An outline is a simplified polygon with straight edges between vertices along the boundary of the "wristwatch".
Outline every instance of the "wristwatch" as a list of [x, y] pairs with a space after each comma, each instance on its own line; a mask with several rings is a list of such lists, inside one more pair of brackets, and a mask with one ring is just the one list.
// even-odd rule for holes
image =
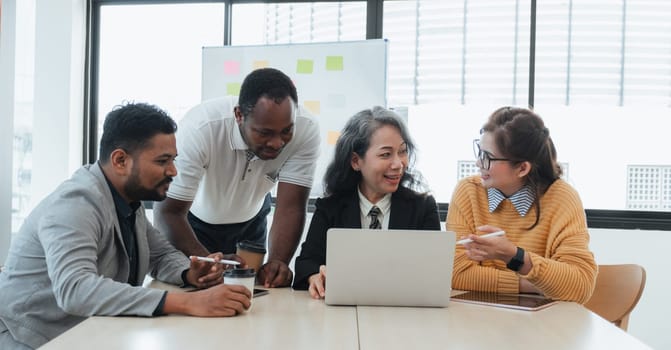
[[518, 247], [517, 246], [517, 251], [515, 255], [506, 265], [507, 268], [513, 271], [517, 272], [524, 264], [524, 258], [525, 252], [522, 248]]

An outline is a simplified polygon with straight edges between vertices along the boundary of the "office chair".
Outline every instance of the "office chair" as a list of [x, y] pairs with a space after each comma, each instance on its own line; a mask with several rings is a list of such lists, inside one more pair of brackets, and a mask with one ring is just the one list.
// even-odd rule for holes
[[589, 301], [584, 306], [627, 332], [629, 316], [631, 312], [637, 304], [641, 296], [645, 286], [646, 280], [646, 274], [645, 270], [642, 266], [634, 264], [624, 264], [620, 265], [599, 265], [595, 289], [593, 294]]

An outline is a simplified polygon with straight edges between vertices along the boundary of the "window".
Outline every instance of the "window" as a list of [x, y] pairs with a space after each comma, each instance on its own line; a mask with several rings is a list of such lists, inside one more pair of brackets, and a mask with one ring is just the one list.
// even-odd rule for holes
[[363, 40], [366, 36], [366, 2], [360, 1], [358, 2], [334, 2], [254, 4], [237, 4], [233, 5], [232, 40], [233, 45], [296, 43], [327, 42], [357, 40]]
[[526, 105], [528, 96], [529, 28], [530, 1], [421, 1], [386, 1], [384, 8], [384, 37], [389, 40], [388, 78], [388, 100], [391, 107], [408, 106], [408, 119], [410, 129], [419, 149], [417, 167], [423, 174], [438, 202], [449, 202], [453, 188], [464, 171], [463, 166], [474, 160], [470, 146], [488, 115], [497, 107], [503, 105]]
[[[667, 20], [671, 15], [671, 4], [665, 1], [616, 2], [600, 0], [587, 2], [543, 1], [538, 4], [536, 67], [536, 109], [548, 123], [561, 160], [571, 165], [571, 183], [579, 192], [586, 208], [619, 210], [628, 209], [671, 211], [661, 198], [644, 198], [641, 189], [631, 185], [637, 181], [635, 169], [651, 167], [657, 169], [671, 166], [671, 160], [668, 156], [667, 131], [671, 125], [671, 26]], [[656, 194], [668, 193], [671, 187], [659, 181], [655, 188]]]
[[35, 0], [29, 0], [16, 2], [16, 22], [14, 95], [15, 99], [14, 108], [14, 131], [12, 175], [12, 217], [11, 232], [16, 233], [30, 211], [33, 155], [32, 151], [34, 86], [35, 66]]
[[[463, 165], [473, 161], [469, 145], [490, 113], [502, 105], [528, 106], [530, 102], [547, 123], [558, 150], [560, 162], [572, 172], [564, 176], [580, 193], [586, 208], [623, 210], [628, 208], [627, 168], [631, 166], [670, 166], [664, 153], [671, 105], [671, 40], [671, 4], [663, 0], [614, 2], [603, 0], [586, 2], [557, 0], [537, 2], [535, 52], [530, 52], [531, 20], [531, 0], [467, 1], [396, 0], [384, 2], [382, 18], [383, 37], [389, 40], [387, 99], [389, 107], [407, 112], [409, 124], [420, 150], [417, 164], [439, 202], [449, 202]], [[101, 45], [99, 122], [108, 110], [125, 99], [145, 100], [165, 108], [178, 120], [188, 108], [200, 102], [200, 46], [222, 46], [226, 18], [222, 4], [103, 5], [101, 12]], [[367, 1], [250, 3], [232, 1], [231, 44], [236, 45], [258, 45], [353, 40], [360, 40], [366, 37]], [[529, 95], [530, 57], [535, 59], [533, 101]], [[163, 84], [166, 76], [180, 84]], [[127, 54], [108, 54], [115, 51]]]
[[170, 5], [101, 5], [100, 16], [100, 69], [98, 85], [98, 122], [100, 131], [106, 114], [115, 106], [127, 101], [144, 102], [154, 104], [165, 110], [178, 121], [188, 109], [200, 102], [201, 76], [201, 48], [205, 46], [222, 46], [224, 36], [223, 27], [225, 13], [223, 4], [174, 4]]
[[[220, 46], [224, 44], [225, 11], [223, 3], [206, 4], [114, 5], [102, 5], [100, 11], [100, 72], [98, 78], [98, 138], [105, 116], [113, 107], [126, 101], [147, 102], [163, 108], [174, 118], [179, 121], [187, 110], [201, 101], [201, 48], [207, 46]], [[329, 3], [237, 4], [233, 5], [232, 44], [239, 45], [309, 42], [365, 39], [365, 2], [327, 2]]]
[[[581, 194], [585, 207], [595, 209], [637, 209], [670, 211], [663, 200], [643, 206], [628, 204], [632, 197], [627, 175], [630, 166], [669, 167], [665, 134], [671, 125], [671, 26], [667, 20], [671, 15], [671, 4], [665, 1], [617, 2], [603, 0], [586, 2], [552, 0], [538, 2], [536, 34], [534, 108], [544, 118], [558, 149], [559, 160], [566, 171], [564, 176]], [[388, 99], [391, 107], [409, 106], [409, 126], [420, 150], [417, 168], [421, 170], [439, 202], [448, 202], [458, 177], [463, 176], [472, 157], [468, 145], [492, 111], [503, 105], [528, 106], [529, 75], [530, 1], [415, 1], [386, 1], [384, 5], [384, 36], [391, 43], [388, 70]], [[659, 194], [671, 193], [668, 183], [661, 181]]]

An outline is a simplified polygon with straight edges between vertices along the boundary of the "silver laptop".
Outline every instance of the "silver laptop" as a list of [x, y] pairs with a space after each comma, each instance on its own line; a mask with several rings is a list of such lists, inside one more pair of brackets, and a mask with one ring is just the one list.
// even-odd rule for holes
[[452, 272], [454, 258], [456, 234], [452, 232], [438, 231], [349, 229], [331, 228], [327, 233], [326, 267], [327, 266], [325, 303], [331, 305], [367, 305], [390, 306], [432, 307], [446, 307], [450, 301]]

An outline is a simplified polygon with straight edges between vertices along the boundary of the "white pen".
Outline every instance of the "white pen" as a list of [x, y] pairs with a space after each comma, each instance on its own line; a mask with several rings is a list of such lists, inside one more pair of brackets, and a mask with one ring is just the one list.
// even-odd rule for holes
[[[479, 236], [480, 238], [484, 238], [496, 236], [500, 236], [505, 234], [505, 231], [498, 231], [494, 232], [486, 234]], [[465, 244], [473, 242], [471, 239], [467, 238], [465, 239], [463, 239], [456, 242], [458, 244]]]
[[[240, 262], [232, 260], [221, 259], [219, 262], [220, 264], [233, 265], [238, 265], [241, 263]], [[197, 260], [202, 261], [211, 262], [215, 262], [215, 260], [214, 259], [209, 257], [191, 256], [191, 258], [195, 257]]]

